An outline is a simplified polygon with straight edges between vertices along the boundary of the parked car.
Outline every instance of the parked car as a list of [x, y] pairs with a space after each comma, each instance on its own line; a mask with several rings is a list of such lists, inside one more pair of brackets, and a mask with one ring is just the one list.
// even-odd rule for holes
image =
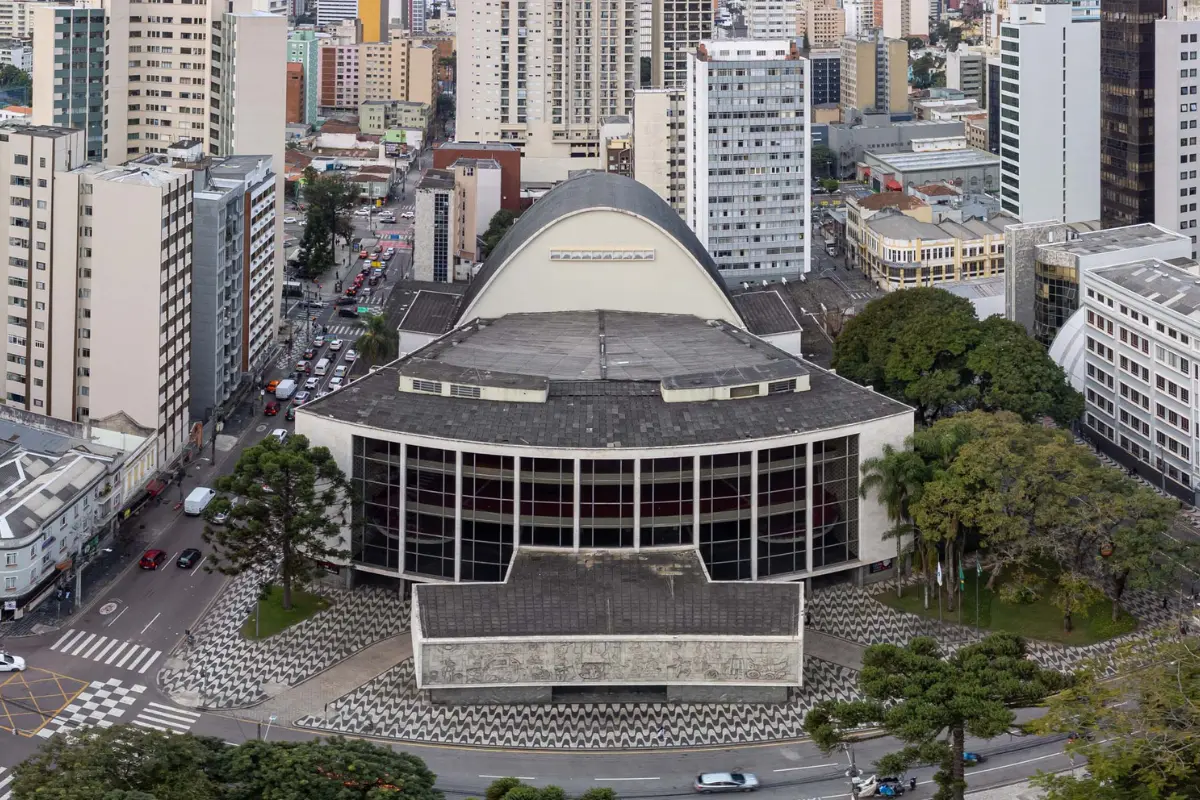
[[293, 216], [288, 216], [283, 219], [285, 224], [297, 224], [297, 218]]
[[405, 211], [400, 215], [402, 219], [410, 220], [415, 218], [415, 213], [412, 211]]
[[187, 548], [181, 552], [177, 560], [177, 567], [183, 569], [189, 569], [193, 567], [200, 561], [202, 556], [201, 551], [195, 548]]
[[756, 790], [759, 786], [758, 778], [750, 773], [706, 773], [697, 776], [694, 786], [695, 791], [705, 794], [719, 792], [741, 791], [747, 792]]
[[140, 560], [139, 565], [141, 569], [154, 570], [158, 568], [167, 558], [167, 554], [162, 549], [151, 549], [146, 551]]
[[21, 657], [4, 652], [0, 652], [0, 672], [20, 672], [26, 670], [26, 661]]
[[340, 365], [335, 368], [334, 377], [339, 378], [344, 378], [349, 368], [348, 366], [344, 365]]
[[371, 213], [369, 208], [365, 207], [360, 208], [355, 210], [354, 213], [355, 216], [364, 217], [368, 217]]
[[336, 352], [341, 350], [343, 343], [340, 339], [332, 339], [328, 344], [330, 351]]
[[279, 406], [278, 401], [272, 400], [267, 402], [264, 408], [264, 416], [276, 416], [279, 411]]
[[331, 378], [328, 385], [329, 385], [330, 389], [335, 389], [340, 388], [343, 384], [345, 378], [336, 376]]
[[348, 363], [353, 363], [357, 358], [357, 352], [353, 349], [348, 349], [343, 358], [344, 361]]
[[221, 510], [216, 512], [210, 521], [214, 524], [221, 525], [226, 523], [229, 519], [232, 511], [240, 502], [240, 498], [234, 497], [229, 500], [228, 505]]
[[298, 406], [302, 405], [309, 400], [311, 396], [308, 391], [300, 391], [293, 397], [293, 405]]

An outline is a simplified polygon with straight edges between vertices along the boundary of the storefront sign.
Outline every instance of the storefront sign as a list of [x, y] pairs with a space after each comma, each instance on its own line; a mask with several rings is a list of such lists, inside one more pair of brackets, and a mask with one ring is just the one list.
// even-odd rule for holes
[[894, 559], [889, 559], [881, 561], [875, 562], [869, 565], [869, 574], [876, 574], [880, 572], [886, 571], [892, 568]]

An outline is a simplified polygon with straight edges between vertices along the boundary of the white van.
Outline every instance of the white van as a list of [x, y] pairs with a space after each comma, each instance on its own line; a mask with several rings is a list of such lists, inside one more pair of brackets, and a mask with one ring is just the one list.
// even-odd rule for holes
[[330, 366], [330, 360], [327, 358], [322, 358], [316, 363], [314, 370], [314, 376], [323, 376], [327, 374]]
[[187, 497], [184, 504], [184, 513], [190, 516], [197, 516], [201, 514], [209, 504], [216, 496], [216, 491], [210, 488], [204, 487], [196, 487]]

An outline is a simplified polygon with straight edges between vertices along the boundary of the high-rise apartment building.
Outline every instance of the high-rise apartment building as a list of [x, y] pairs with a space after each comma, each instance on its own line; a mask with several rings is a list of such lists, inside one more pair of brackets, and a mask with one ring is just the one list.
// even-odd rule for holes
[[294, 30], [289, 33], [287, 45], [287, 59], [289, 63], [300, 63], [303, 67], [303, 84], [304, 92], [302, 121], [310, 126], [316, 124], [318, 112], [318, 98], [320, 67], [320, 49], [315, 31], [307, 30]]
[[352, 20], [357, 18], [358, 12], [358, 0], [321, 0], [317, 5], [316, 20], [318, 27], [336, 24], [344, 20]]
[[883, 4], [882, 30], [886, 37], [894, 39], [906, 39], [910, 37], [928, 38], [931, 4], [940, 7], [941, 0], [887, 0]]
[[89, 160], [100, 160], [103, 155], [105, 87], [105, 13], [102, 9], [36, 4], [33, 17], [35, 72], [44, 77], [33, 80], [33, 122], [40, 124], [81, 129], [86, 132], [86, 153]]
[[790, 38], [794, 36], [798, 10], [798, 0], [745, 0], [743, 15], [748, 37], [754, 39], [773, 39]]
[[843, 111], [843, 119], [848, 119], [850, 110], [888, 112], [892, 113], [908, 111], [908, 43], [903, 40], [889, 39], [876, 29], [856, 38], [848, 37], [841, 42], [840, 77], [841, 81], [840, 100]]
[[714, 21], [712, 4], [706, 0], [658, 0], [653, 4], [651, 40], [651, 88], [682, 88], [686, 80], [688, 59], [701, 41], [712, 36]]
[[838, 6], [836, 0], [811, 0], [796, 16], [796, 35], [804, 41], [808, 48], [825, 48], [837, 45], [846, 34], [846, 12]]
[[1100, 27], [1094, 22], [1073, 20], [1071, 5], [1065, 3], [1011, 4], [1009, 21], [1001, 25], [1000, 103], [1001, 206], [1024, 222], [1053, 221], [1069, 223], [1094, 220], [1100, 218]]
[[981, 107], [987, 106], [986, 85], [986, 65], [987, 53], [981, 48], [973, 48], [961, 42], [957, 48], [948, 52], [946, 58], [946, 88], [960, 90], [968, 97], [976, 100]]
[[357, 0], [357, 18], [362, 21], [362, 41], [370, 43], [387, 41], [389, 29], [388, 20], [388, 0]]
[[797, 277], [808, 271], [810, 255], [809, 130], [810, 85], [807, 59], [800, 57], [793, 38], [774, 40], [729, 39], [704, 42], [689, 62], [686, 102], [686, 221], [711, 254], [726, 282]]
[[882, 22], [882, 8], [877, 16], [875, 12], [875, 3], [871, 0], [844, 0], [843, 11], [845, 18], [845, 34], [847, 38], [857, 39], [867, 34], [873, 29], [880, 26]]
[[685, 89], [651, 89], [638, 91], [635, 95], [633, 116], [633, 177], [653, 190], [666, 201], [682, 216], [686, 214], [687, 170], [686, 137], [687, 127], [685, 113], [686, 93]]
[[426, 33], [427, 29], [425, 0], [398, 0], [401, 4], [401, 25], [412, 34]]
[[438, 50], [416, 37], [393, 37], [388, 41], [377, 43], [364, 43], [358, 46], [361, 102], [396, 100], [426, 104], [434, 108], [439, 94], [437, 84]]
[[62, 0], [0, 0], [0, 40], [13, 40], [28, 41], [32, 40], [34, 23], [33, 12], [39, 7], [47, 5], [70, 5]]
[[639, 78], [638, 37], [638, 0], [465, 0], [458, 5], [458, 82], [456, 124], [457, 138], [464, 141], [500, 141], [512, 143], [524, 152], [523, 174], [527, 180], [562, 180], [573, 170], [601, 167], [600, 124], [605, 117], [630, 114]]
[[429, 169], [416, 188], [414, 202], [415, 217], [413, 279], [419, 281], [454, 282], [455, 274], [454, 233], [457, 227], [457, 205], [454, 201], [454, 174], [452, 169]]
[[124, 419], [141, 428], [155, 431], [158, 463], [170, 463], [187, 441], [189, 393], [188, 357], [191, 337], [192, 189], [191, 172], [136, 164], [114, 167], [86, 163], [86, 133], [57, 127], [10, 125], [0, 141], [0, 190], [10, 211], [9, 234], [4, 240], [8, 293], [6, 404], [63, 420], [104, 422]]
[[358, 44], [335, 44], [320, 46], [320, 69], [319, 107], [323, 111], [342, 111], [358, 107], [362, 100], [360, 65]]
[[839, 105], [841, 98], [841, 54], [840, 47], [823, 49], [812, 49], [806, 55], [810, 63], [810, 79], [812, 96], [811, 101], [813, 106], [830, 105]]
[[1103, 0], [1099, 23], [1099, 67], [1101, 79], [1101, 206], [1099, 218], [1107, 226], [1122, 226], [1154, 221], [1155, 217], [1155, 171], [1154, 112], [1156, 91], [1155, 66], [1155, 22], [1166, 15], [1166, 0]]
[[1199, 202], [1200, 182], [1198, 176], [1200, 152], [1200, 112], [1197, 105], [1200, 98], [1193, 95], [1200, 83], [1196, 67], [1189, 66], [1194, 53], [1200, 52], [1200, 20], [1163, 19], [1155, 22], [1154, 93], [1154, 156], [1151, 163], [1159, 166], [1152, 175], [1154, 192], [1153, 213], [1155, 223], [1170, 230], [1177, 230], [1191, 239], [1194, 257], [1197, 253], [1197, 227], [1200, 222]]

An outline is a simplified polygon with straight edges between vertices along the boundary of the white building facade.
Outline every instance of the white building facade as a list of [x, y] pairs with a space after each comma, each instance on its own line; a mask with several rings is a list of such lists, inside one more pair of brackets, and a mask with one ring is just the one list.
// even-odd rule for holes
[[1009, 20], [1001, 26], [1000, 140], [1001, 170], [1001, 197], [1004, 210], [1027, 222], [1048, 220], [1070, 223], [1100, 218], [1100, 23], [1075, 16], [1070, 4], [1014, 4], [1009, 7]]
[[810, 136], [808, 108], [811, 100], [808, 60], [798, 56], [793, 40], [724, 40], [704, 42], [689, 62], [686, 102], [687, 114], [686, 155], [686, 220], [712, 256], [726, 282], [796, 278], [809, 271], [810, 202], [808, 161]]
[[795, 36], [798, 8], [797, 0], [746, 0], [743, 12], [748, 37], [754, 39], [777, 39]]
[[1155, 161], [1158, 166], [1155, 173], [1155, 222], [1166, 228], [1179, 231], [1191, 239], [1195, 256], [1200, 214], [1198, 210], [1200, 183], [1198, 159], [1200, 155], [1200, 106], [1200, 78], [1197, 73], [1200, 63], [1195, 60], [1200, 49], [1200, 20], [1161, 19], [1155, 23], [1155, 130]]

